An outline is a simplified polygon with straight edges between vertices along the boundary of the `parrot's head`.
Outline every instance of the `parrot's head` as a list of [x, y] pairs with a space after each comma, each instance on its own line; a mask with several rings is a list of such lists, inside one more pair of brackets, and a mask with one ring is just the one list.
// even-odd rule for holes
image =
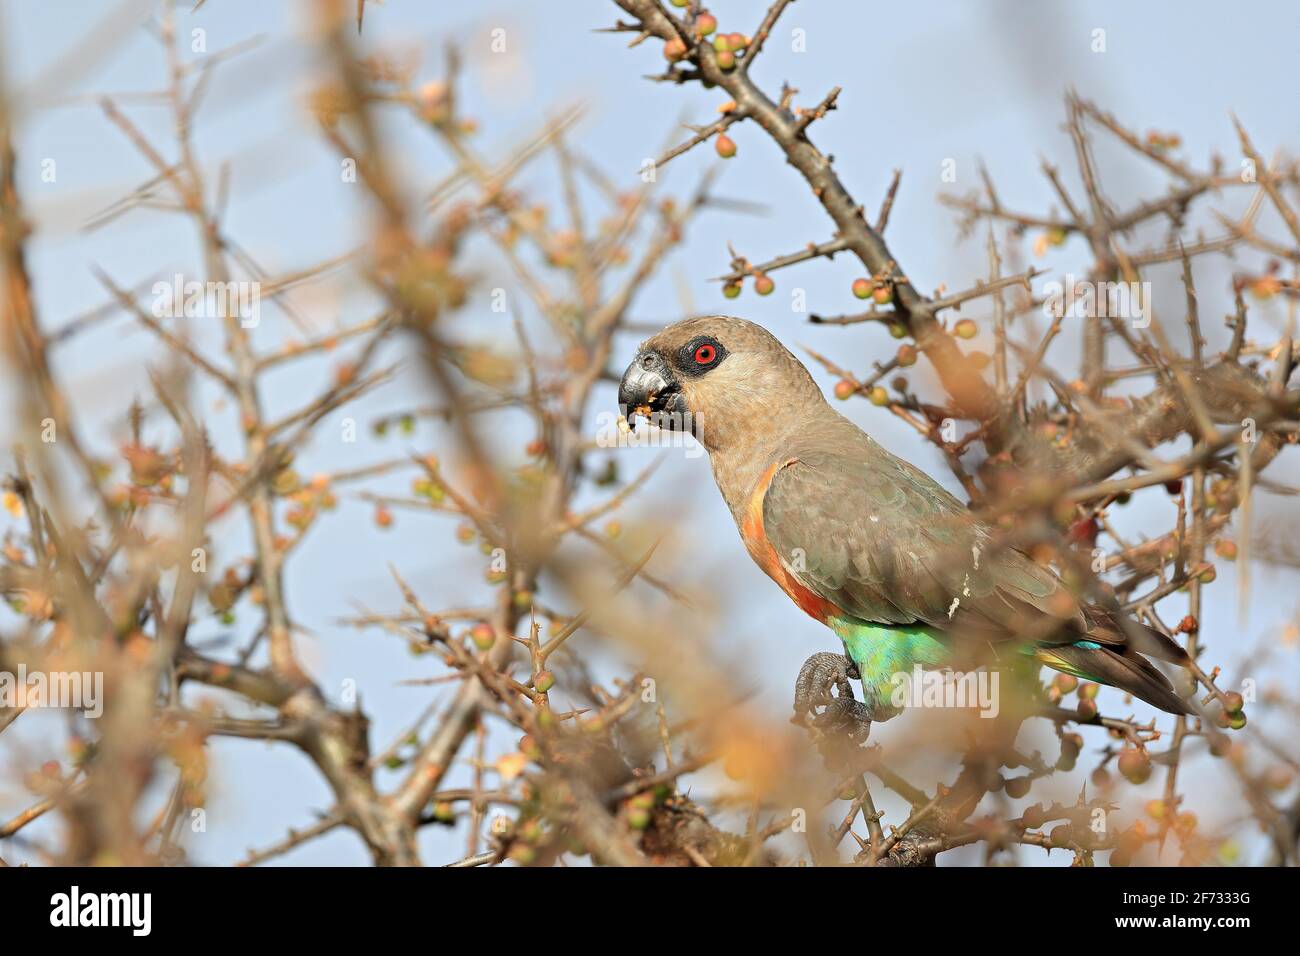
[[690, 431], [712, 452], [743, 439], [750, 441], [765, 434], [786, 430], [806, 412], [826, 404], [824, 397], [807, 369], [767, 329], [743, 319], [723, 316], [705, 316], [674, 323], [643, 343], [622, 378], [617, 399], [629, 421], [640, 415], [661, 428]]

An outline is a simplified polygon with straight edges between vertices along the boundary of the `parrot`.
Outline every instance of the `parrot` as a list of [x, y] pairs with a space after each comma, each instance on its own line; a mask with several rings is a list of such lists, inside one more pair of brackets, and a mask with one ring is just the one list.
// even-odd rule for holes
[[[1086, 680], [1116, 687], [1168, 713], [1193, 713], [1149, 656], [1186, 668], [1191, 658], [1171, 637], [1128, 617], [1117, 607], [1081, 602], [1054, 571], [998, 539], [997, 532], [925, 472], [890, 452], [830, 405], [807, 368], [768, 329], [742, 318], [709, 315], [675, 322], [642, 343], [621, 379], [617, 395], [622, 420], [689, 432], [708, 452], [713, 475], [750, 556], [799, 608], [837, 634], [845, 652], [810, 656], [796, 683], [796, 721], [838, 701], [838, 720], [888, 720], [902, 711], [892, 692], [897, 674], [965, 667], [1048, 668]], [[846, 678], [860, 681], [864, 700], [857, 701]]]

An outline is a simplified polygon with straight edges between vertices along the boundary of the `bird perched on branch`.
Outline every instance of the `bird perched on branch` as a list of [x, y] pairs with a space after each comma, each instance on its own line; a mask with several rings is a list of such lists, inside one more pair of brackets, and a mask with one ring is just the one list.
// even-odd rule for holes
[[[892, 454], [831, 407], [805, 366], [764, 328], [739, 318], [710, 316], [677, 322], [643, 343], [621, 380], [618, 399], [626, 417], [644, 416], [661, 428], [690, 430], [709, 452], [715, 478], [752, 558], [801, 609], [836, 632], [847, 654], [816, 653], [804, 666], [796, 686], [796, 720], [868, 725], [896, 715], [895, 676], [923, 668], [1006, 666], [1037, 673], [1038, 665], [1117, 687], [1169, 713], [1191, 712], [1166, 678], [1144, 655], [1186, 666], [1190, 658], [1172, 639], [1125, 616], [1118, 608], [1081, 602], [1055, 573], [1004, 543], [961, 502], [916, 467]], [[856, 702], [846, 678], [861, 679], [864, 701]]]

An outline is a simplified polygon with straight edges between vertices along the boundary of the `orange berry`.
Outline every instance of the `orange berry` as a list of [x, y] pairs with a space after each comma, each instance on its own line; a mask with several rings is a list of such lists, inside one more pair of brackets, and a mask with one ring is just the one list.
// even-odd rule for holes
[[1008, 778], [1005, 781], [1005, 791], [1008, 797], [1015, 799], [1022, 798], [1028, 794], [1032, 782], [1030, 777], [1025, 775]]
[[496, 631], [488, 622], [480, 621], [471, 627], [470, 636], [476, 646], [481, 650], [488, 651], [496, 642]]
[[1118, 761], [1118, 768], [1121, 774], [1133, 784], [1142, 784], [1151, 776], [1152, 766], [1150, 758], [1144, 750], [1128, 749], [1121, 754]]
[[1078, 685], [1078, 679], [1072, 675], [1062, 673], [1058, 673], [1054, 678], [1053, 685], [1060, 690], [1062, 694], [1067, 694], [1073, 692]]

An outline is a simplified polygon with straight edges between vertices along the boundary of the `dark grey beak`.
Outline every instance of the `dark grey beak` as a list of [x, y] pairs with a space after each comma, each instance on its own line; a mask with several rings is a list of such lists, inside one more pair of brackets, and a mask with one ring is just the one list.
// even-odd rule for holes
[[630, 421], [639, 413], [650, 419], [651, 423], [663, 428], [673, 428], [673, 420], [680, 420], [685, 411], [678, 384], [665, 360], [656, 351], [642, 350], [624, 372], [619, 388], [618, 401], [622, 412]]

